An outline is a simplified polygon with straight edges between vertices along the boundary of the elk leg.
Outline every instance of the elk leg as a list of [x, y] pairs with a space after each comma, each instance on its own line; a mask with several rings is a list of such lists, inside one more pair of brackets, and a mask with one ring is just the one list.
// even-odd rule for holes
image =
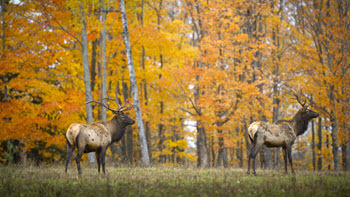
[[291, 151], [291, 146], [287, 146], [287, 150], [289, 161], [291, 166], [291, 170], [294, 175], [295, 173], [295, 172], [293, 168], [292, 160]]
[[81, 158], [84, 152], [84, 148], [78, 148], [77, 154], [76, 157], [76, 162], [79, 176], [80, 174], [81, 176], [82, 172], [80, 164]]
[[251, 155], [252, 153], [253, 162], [252, 160], [253, 169], [253, 173], [256, 177], [255, 165], [256, 163], [255, 161], [257, 154], [260, 150], [263, 144], [261, 143], [257, 143], [255, 147], [254, 146], [254, 151], [253, 149]]
[[106, 148], [103, 148], [101, 151], [100, 156], [101, 154], [101, 160], [103, 173], [105, 174], [105, 162], [106, 152]]
[[252, 155], [252, 152], [256, 145], [255, 143], [251, 145], [253, 146], [252, 147], [249, 154], [248, 159], [248, 171], [245, 173], [250, 174], [250, 167]]
[[283, 155], [285, 166], [285, 172], [287, 175], [287, 153], [286, 148], [283, 148]]
[[67, 173], [68, 165], [71, 160], [72, 160], [73, 156], [73, 151], [75, 147], [73, 146], [69, 143], [67, 143], [67, 155], [65, 168], [65, 172]]
[[95, 152], [96, 157], [98, 166], [98, 171], [100, 174], [100, 168], [101, 160], [100, 156], [101, 154], [99, 150]]
[[246, 173], [249, 175], [250, 173], [250, 168], [251, 158], [251, 154], [249, 154], [248, 163], [248, 169]]

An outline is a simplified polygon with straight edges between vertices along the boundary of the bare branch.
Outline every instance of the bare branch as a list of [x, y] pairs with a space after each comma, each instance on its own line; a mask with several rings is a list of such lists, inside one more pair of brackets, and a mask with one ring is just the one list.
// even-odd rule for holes
[[182, 108], [177, 108], [180, 110], [190, 114], [190, 115], [195, 116], [195, 114], [187, 110]]
[[44, 14], [48, 20], [49, 18], [45, 13], [46, 13], [56, 22], [59, 27], [55, 27], [62, 30], [72, 37], [82, 45], [82, 43], [76, 36], [71, 33], [60, 24], [58, 20], [57, 22], [57, 19], [47, 10], [46, 6], [42, 3], [40, 4], [44, 9], [45, 11]]

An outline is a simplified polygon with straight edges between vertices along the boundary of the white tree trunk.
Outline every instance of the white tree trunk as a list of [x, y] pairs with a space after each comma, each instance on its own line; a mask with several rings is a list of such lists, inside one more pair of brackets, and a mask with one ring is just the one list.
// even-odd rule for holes
[[144, 128], [141, 112], [139, 99], [138, 96], [138, 92], [134, 67], [132, 58], [131, 47], [129, 37], [127, 22], [127, 18], [126, 13], [124, 0], [120, 0], [120, 9], [122, 17], [123, 30], [124, 42], [126, 50], [127, 59], [129, 71], [130, 79], [130, 84], [132, 92], [134, 102], [134, 106], [135, 110], [138, 129], [139, 133], [139, 137], [141, 148], [141, 152], [143, 163], [149, 167], [150, 163], [148, 152], [147, 143]]
[[[102, 40], [102, 71], [103, 69], [102, 76], [102, 83], [101, 87], [102, 91], [102, 98], [106, 98], [107, 94], [107, 84], [106, 80], [107, 74], [107, 70], [106, 51], [106, 9], [102, 4], [101, 8], [102, 12], [102, 22], [103, 26], [101, 38]], [[102, 121], [107, 121], [106, 108], [101, 106], [102, 108]], [[106, 104], [106, 100], [102, 100], [103, 103]]]
[[[83, 20], [82, 25], [83, 26], [81, 30], [82, 46], [82, 50], [83, 63], [84, 73], [85, 93], [85, 98], [86, 102], [91, 100], [91, 88], [90, 71], [89, 67], [88, 50], [88, 42], [87, 37], [86, 24], [85, 20]], [[92, 105], [93, 104], [89, 103], [87, 105], [86, 103], [86, 108], [87, 122], [88, 124], [93, 122], [93, 118]], [[95, 155], [93, 152], [88, 154], [88, 158], [90, 165], [93, 165], [95, 161]]]

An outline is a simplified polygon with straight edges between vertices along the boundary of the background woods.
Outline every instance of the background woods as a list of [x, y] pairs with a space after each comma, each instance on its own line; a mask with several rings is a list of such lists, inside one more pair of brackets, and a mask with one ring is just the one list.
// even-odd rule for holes
[[[154, 165], [196, 165], [200, 167], [243, 167], [247, 165], [247, 158], [250, 145], [247, 134], [247, 128], [251, 122], [262, 120], [269, 122], [291, 118], [298, 109], [298, 103], [291, 99], [290, 89], [302, 89], [313, 110], [319, 112], [321, 117], [311, 123], [307, 134], [299, 137], [293, 150], [295, 168], [350, 170], [349, 122], [350, 62], [349, 1], [333, 0], [322, 1], [264, 0], [213, 1], [209, 0], [127, 0], [125, 6], [135, 75], [150, 163]], [[99, 100], [107, 95], [118, 98], [122, 103], [133, 99], [119, 1], [92, 0], [72, 1], [53, 0], [49, 1], [33, 0], [13, 1], [1, 0], [0, 109], [0, 162], [4, 165], [12, 163], [25, 163], [29, 159], [37, 163], [63, 163], [66, 153], [64, 133], [71, 123], [99, 121], [111, 118], [112, 114], [97, 104], [82, 105], [87, 99]], [[138, 128], [135, 124], [119, 143], [110, 147], [109, 158], [121, 163], [135, 164], [142, 161]], [[282, 154], [280, 150], [264, 148], [259, 157], [262, 168], [281, 168]], [[94, 157], [89, 157], [90, 164], [94, 162]], [[134, 111], [129, 115], [135, 119]]]

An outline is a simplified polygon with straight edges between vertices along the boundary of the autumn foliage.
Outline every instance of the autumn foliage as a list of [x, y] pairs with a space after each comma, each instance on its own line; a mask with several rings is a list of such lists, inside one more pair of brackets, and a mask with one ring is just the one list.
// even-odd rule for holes
[[[291, 99], [291, 89], [302, 89], [312, 109], [320, 113], [321, 118], [312, 122], [306, 135], [299, 137], [293, 150], [296, 155], [296, 168], [350, 170], [349, 126], [350, 80], [349, 64], [350, 50], [349, 1], [322, 1], [262, 1], [240, 0], [236, 1], [178, 0], [127, 0], [126, 6], [133, 57], [150, 158], [152, 165], [185, 165], [237, 167], [245, 167], [250, 144], [246, 132], [250, 122], [261, 120], [269, 122], [292, 117], [299, 107], [297, 102]], [[59, 163], [63, 161], [66, 153], [64, 132], [72, 122], [86, 122], [85, 97], [81, 35], [81, 20], [86, 20], [92, 96], [96, 100], [101, 98], [102, 62], [102, 13], [106, 11], [106, 31], [107, 92], [109, 96], [125, 101], [132, 98], [124, 44], [122, 34], [123, 30], [118, 1], [64, 1], [60, 0], [10, 1], [2, 0], [0, 72], [0, 159], [2, 164], [26, 162], [27, 158], [36, 162]], [[132, 127], [132, 135], [127, 135], [109, 151], [110, 158], [120, 162], [138, 163], [141, 159], [137, 127]], [[265, 150], [259, 158], [266, 168], [280, 168], [280, 151]], [[93, 107], [94, 121], [101, 121], [101, 107], [97, 105]], [[108, 120], [113, 115], [107, 112]]]

